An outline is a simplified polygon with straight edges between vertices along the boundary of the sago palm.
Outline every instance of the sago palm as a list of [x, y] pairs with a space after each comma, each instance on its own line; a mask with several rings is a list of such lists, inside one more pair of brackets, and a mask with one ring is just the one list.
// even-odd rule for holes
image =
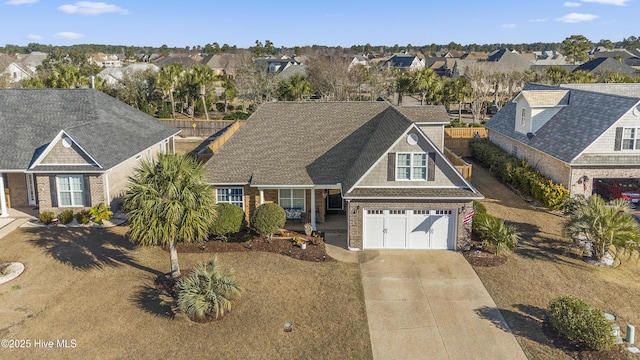
[[188, 276], [179, 280], [177, 284], [178, 292], [178, 296], [177, 305], [180, 311], [184, 313], [191, 318], [197, 320], [203, 320], [208, 316], [212, 316], [217, 319], [224, 316], [226, 312], [230, 312], [234, 301], [240, 294], [242, 289], [235, 279], [234, 273], [231, 269], [224, 271], [220, 268], [217, 260], [215, 257], [207, 262], [202, 262], [196, 265]]
[[569, 215], [565, 224], [565, 231], [573, 240], [585, 239], [592, 245], [593, 251], [592, 255], [594, 259], [601, 260], [611, 245], [617, 248], [632, 250], [638, 247], [638, 242], [640, 238], [638, 225], [631, 215], [631, 208], [629, 202], [623, 199], [616, 199], [608, 203], [597, 195], [592, 195], [585, 204], [579, 206]]
[[178, 155], [159, 154], [157, 162], [148, 161], [142, 162], [130, 179], [131, 184], [123, 197], [123, 205], [128, 214], [130, 239], [144, 245], [170, 245], [170, 255], [171, 273], [174, 278], [180, 276], [177, 249], [177, 242], [200, 242], [207, 238], [209, 229], [217, 214], [212, 191], [204, 181], [202, 165], [186, 154]]

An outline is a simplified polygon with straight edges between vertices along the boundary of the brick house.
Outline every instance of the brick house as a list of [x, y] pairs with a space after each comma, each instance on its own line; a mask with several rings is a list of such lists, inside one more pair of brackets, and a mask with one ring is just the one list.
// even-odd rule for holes
[[503, 149], [525, 160], [548, 177], [568, 188], [572, 195], [581, 194], [588, 196], [592, 194], [594, 180], [610, 178], [640, 178], [640, 84], [571, 84], [556, 86], [529, 84], [492, 118], [486, 125], [489, 139]]
[[205, 165], [208, 181], [214, 187], [217, 201], [231, 203], [243, 208], [249, 220], [256, 207], [267, 202], [277, 203], [287, 210], [302, 212], [303, 221], [309, 221], [315, 229], [330, 212], [347, 223], [347, 246], [353, 249], [462, 249], [469, 242], [469, 225], [463, 223], [463, 217], [469, 210], [473, 200], [484, 198], [461, 175], [443, 154], [444, 124], [448, 123], [448, 116], [443, 106], [395, 107], [385, 102], [276, 102], [263, 104]]
[[163, 124], [152, 117], [99, 91], [92, 89], [1, 89], [0, 97], [0, 190], [0, 216], [7, 216], [7, 207], [38, 207], [41, 211], [88, 208], [104, 202], [116, 210], [119, 197], [126, 187], [133, 170], [142, 159], [152, 158], [160, 152], [173, 152], [174, 146], [173, 140], [178, 130]]

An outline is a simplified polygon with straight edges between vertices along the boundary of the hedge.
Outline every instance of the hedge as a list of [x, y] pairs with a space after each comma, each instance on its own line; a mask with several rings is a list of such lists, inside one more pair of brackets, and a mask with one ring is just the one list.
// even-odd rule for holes
[[529, 164], [525, 161], [519, 159], [515, 156], [508, 153], [485, 138], [479, 139], [475, 138], [470, 140], [470, 148], [473, 159], [493, 173], [502, 182], [510, 185], [525, 195], [530, 196], [550, 209], [561, 209], [565, 200], [569, 195], [569, 191], [562, 185], [554, 182], [546, 177], [541, 173], [537, 171]]

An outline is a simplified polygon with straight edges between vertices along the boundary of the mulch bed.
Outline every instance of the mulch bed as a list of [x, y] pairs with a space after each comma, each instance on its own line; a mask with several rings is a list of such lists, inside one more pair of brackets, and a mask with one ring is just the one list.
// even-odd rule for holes
[[470, 251], [464, 251], [463, 254], [469, 263], [473, 266], [488, 267], [499, 266], [505, 264], [507, 261], [507, 257], [504, 255], [495, 255], [495, 250], [488, 248], [482, 246], [478, 241], [472, 240], [472, 245]]
[[[177, 246], [178, 253], [206, 253], [229, 252], [247, 252], [258, 251], [274, 253], [305, 261], [320, 262], [336, 261], [327, 254], [324, 242], [322, 241], [317, 245], [313, 244], [310, 236], [290, 231], [274, 236], [270, 243], [266, 238], [254, 235], [248, 237], [246, 233], [238, 234], [236, 237], [230, 238], [226, 241], [212, 239], [199, 243], [178, 243]], [[296, 236], [308, 239], [306, 249], [302, 249], [291, 240]], [[163, 248], [168, 251], [168, 246]]]

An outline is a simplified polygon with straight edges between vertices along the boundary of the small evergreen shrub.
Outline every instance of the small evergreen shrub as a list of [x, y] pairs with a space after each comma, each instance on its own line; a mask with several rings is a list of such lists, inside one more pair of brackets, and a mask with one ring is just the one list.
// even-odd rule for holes
[[41, 212], [38, 216], [39, 221], [46, 225], [47, 225], [51, 224], [53, 219], [56, 218], [54, 213], [50, 211], [43, 211], [45, 212]]
[[86, 224], [90, 222], [91, 218], [91, 214], [89, 210], [82, 210], [75, 214], [76, 221], [80, 224]]
[[227, 237], [230, 234], [237, 233], [241, 231], [245, 215], [244, 211], [239, 207], [235, 205], [227, 203], [219, 203], [217, 207], [218, 216], [214, 221], [211, 228], [211, 233], [215, 235]]
[[612, 323], [607, 320], [601, 311], [592, 307], [580, 299], [572, 296], [563, 296], [552, 301], [547, 312], [547, 318], [558, 334], [570, 340], [583, 344], [593, 350], [607, 350], [614, 346], [614, 338], [612, 334]]
[[512, 249], [517, 246], [520, 239], [520, 237], [515, 226], [506, 224], [503, 220], [490, 215], [485, 215], [486, 217], [478, 224], [478, 228], [483, 240], [483, 245], [491, 244], [495, 245], [496, 251], [496, 255], [505, 250]]
[[63, 224], [67, 224], [71, 222], [73, 220], [74, 216], [73, 210], [69, 209], [63, 211], [57, 215], [58, 220]]
[[268, 241], [271, 241], [272, 235], [274, 233], [284, 226], [286, 222], [286, 214], [284, 210], [280, 205], [272, 203], [266, 203], [257, 207], [251, 221], [252, 228], [258, 233], [263, 236], [268, 236]]
[[215, 105], [217, 111], [220, 112], [224, 112], [225, 108], [225, 106], [223, 102], [217, 102]]
[[113, 212], [111, 211], [109, 206], [105, 206], [103, 203], [99, 203], [93, 207], [89, 210], [92, 216], [93, 221], [99, 224], [101, 224], [103, 220], [105, 220], [109, 221], [111, 216], [113, 215]]

